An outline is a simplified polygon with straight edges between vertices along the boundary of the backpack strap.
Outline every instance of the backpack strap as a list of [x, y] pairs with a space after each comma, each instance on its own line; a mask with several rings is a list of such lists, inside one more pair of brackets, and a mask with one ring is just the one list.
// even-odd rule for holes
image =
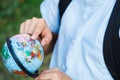
[[58, 4], [59, 8], [60, 20], [61, 22], [61, 19], [66, 9], [72, 0], [60, 0], [59, 2], [59, 6]]
[[104, 58], [106, 65], [114, 79], [116, 80], [120, 80], [120, 38], [119, 34], [120, 28], [120, 0], [117, 0], [112, 13], [107, 27], [104, 38], [103, 46], [103, 50]]

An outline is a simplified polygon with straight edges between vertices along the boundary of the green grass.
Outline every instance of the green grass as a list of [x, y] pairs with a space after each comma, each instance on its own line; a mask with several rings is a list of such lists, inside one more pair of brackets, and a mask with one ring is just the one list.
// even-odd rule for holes
[[[41, 17], [40, 12], [40, 7], [39, 9], [40, 3], [43, 1], [41, 0], [1, 0], [0, 3], [0, 80], [35, 80], [29, 77], [20, 76], [16, 76], [16, 75], [10, 73], [10, 72], [7, 71], [2, 62], [1, 55], [1, 51], [2, 47], [5, 42], [5, 38], [8, 37], [18, 34], [19, 34], [19, 30], [20, 24], [26, 20], [27, 19], [29, 19], [33, 17]], [[47, 55], [49, 56], [46, 56], [42, 65], [39, 71], [41, 71], [48, 68], [50, 56], [52, 55]]]

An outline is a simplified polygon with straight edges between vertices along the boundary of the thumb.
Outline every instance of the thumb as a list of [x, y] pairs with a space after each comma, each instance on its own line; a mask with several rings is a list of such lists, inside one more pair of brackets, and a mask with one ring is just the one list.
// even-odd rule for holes
[[41, 37], [42, 38], [41, 41], [41, 45], [44, 46], [48, 44], [49, 44], [52, 39], [52, 34], [50, 30], [48, 30], [50, 29], [46, 27], [46, 29], [42, 32]]
[[47, 39], [46, 37], [41, 40], [41, 45], [44, 46], [48, 43], [48, 37]]

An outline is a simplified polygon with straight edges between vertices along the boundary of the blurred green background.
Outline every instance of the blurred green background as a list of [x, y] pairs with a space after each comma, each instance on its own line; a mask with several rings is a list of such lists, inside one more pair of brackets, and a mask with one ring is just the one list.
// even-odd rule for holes
[[[39, 17], [39, 18], [41, 17], [40, 10], [40, 5], [42, 1], [43, 0], [0, 0], [0, 80], [35, 80], [29, 77], [19, 76], [14, 75], [7, 71], [2, 62], [1, 55], [1, 50], [3, 45], [5, 41], [5, 39], [8, 35], [9, 37], [14, 35], [16, 34], [19, 34], [19, 30], [20, 24], [26, 20], [27, 19], [29, 19], [33, 17]], [[50, 55], [47, 55], [45, 58], [43, 63], [41, 67], [40, 68], [39, 72], [41, 72], [43, 70], [48, 68], [49, 63]]]

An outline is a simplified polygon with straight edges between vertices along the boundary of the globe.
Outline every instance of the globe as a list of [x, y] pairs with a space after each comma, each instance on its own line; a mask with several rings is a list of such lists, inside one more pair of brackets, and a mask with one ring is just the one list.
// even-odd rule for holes
[[32, 40], [30, 35], [24, 34], [19, 34], [17, 35], [10, 37], [12, 38], [7, 38], [2, 50], [2, 59], [3, 63], [9, 72], [13, 73], [13, 74], [29, 76], [34, 78], [38, 76], [38, 70], [42, 64], [43, 63], [44, 55], [43, 49], [39, 41], [37, 40]]

